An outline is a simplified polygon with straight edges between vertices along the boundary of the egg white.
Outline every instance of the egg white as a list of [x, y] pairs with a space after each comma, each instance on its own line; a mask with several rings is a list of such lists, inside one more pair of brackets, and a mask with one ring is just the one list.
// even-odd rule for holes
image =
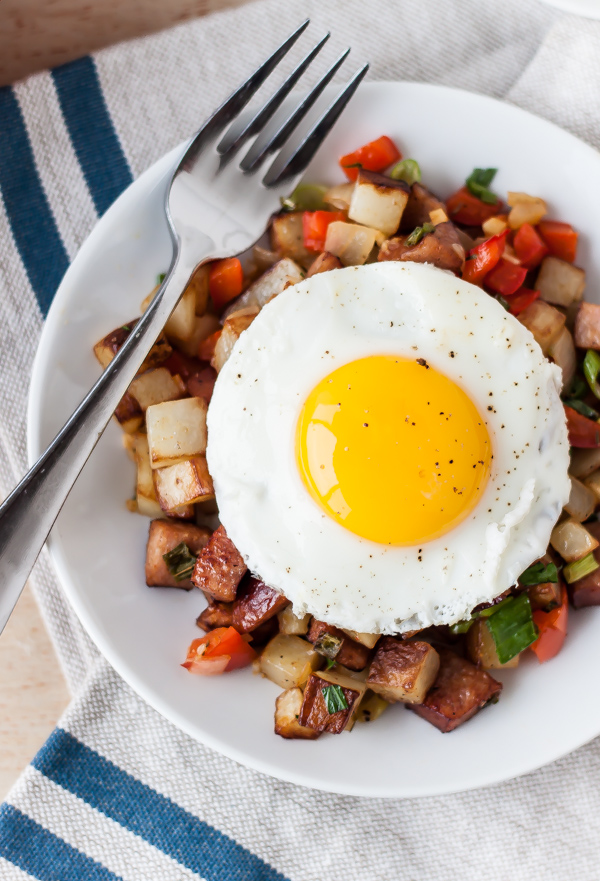
[[[530, 332], [482, 290], [428, 264], [386, 262], [323, 273], [289, 288], [268, 304], [241, 336], [217, 380], [208, 413], [208, 466], [213, 479], [222, 523], [251, 570], [293, 602], [295, 610], [350, 630], [392, 633], [463, 620], [478, 603], [491, 601], [515, 582], [521, 572], [545, 552], [551, 531], [569, 495], [567, 430], [559, 396], [560, 370], [546, 360]], [[463, 522], [440, 538], [414, 546], [388, 546], [361, 538], [329, 518], [310, 496], [297, 470], [295, 436], [298, 415], [308, 394], [323, 377], [345, 363], [379, 353], [423, 358], [463, 388], [484, 418], [492, 443], [493, 458], [490, 478], [475, 509]]]

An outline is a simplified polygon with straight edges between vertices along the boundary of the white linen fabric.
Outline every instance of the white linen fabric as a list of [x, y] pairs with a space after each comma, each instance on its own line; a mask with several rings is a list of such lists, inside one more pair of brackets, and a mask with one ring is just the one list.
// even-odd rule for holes
[[[45, 552], [31, 579], [74, 698], [54, 735], [12, 790], [0, 811], [0, 878], [79, 879], [288, 879], [298, 881], [467, 879], [588, 881], [600, 875], [600, 739], [532, 775], [485, 790], [436, 798], [390, 801], [331, 796], [282, 783], [242, 767], [186, 737], [137, 697], [100, 656], [67, 605]], [[15, 144], [22, 124], [37, 184], [46, 202], [64, 265], [73, 258], [104, 206], [77, 132], [77, 75], [95, 76], [122, 149], [112, 185], [118, 188], [118, 172], [129, 169], [134, 177], [189, 134], [207, 114], [304, 16], [311, 16], [315, 35], [331, 28], [336, 45], [353, 45], [353, 63], [370, 60], [372, 79], [410, 79], [456, 86], [502, 98], [551, 119], [600, 149], [600, 24], [562, 14], [532, 0], [460, 0], [401, 0], [328, 0], [262, 0], [143, 39], [110, 48], [60, 74], [43, 73], [0, 93], [0, 372], [0, 491], [6, 494], [25, 470], [25, 417], [28, 379], [48, 297], [11, 194], [14, 181], [4, 167], [14, 143], [3, 152], [3, 135], [14, 122]], [[326, 67], [322, 58], [306, 81], [314, 81]]]

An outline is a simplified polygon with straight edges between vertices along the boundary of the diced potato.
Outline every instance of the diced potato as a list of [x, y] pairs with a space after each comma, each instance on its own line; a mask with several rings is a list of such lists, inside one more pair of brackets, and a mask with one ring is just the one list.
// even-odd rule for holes
[[196, 269], [188, 284], [188, 289], [194, 290], [195, 312], [196, 316], [203, 316], [207, 311], [209, 300], [209, 282], [210, 264], [204, 264]]
[[304, 246], [303, 223], [303, 212], [293, 212], [280, 215], [274, 218], [271, 224], [270, 233], [272, 250], [279, 253], [281, 257], [288, 257], [298, 263], [303, 264], [312, 257]]
[[320, 736], [320, 732], [299, 724], [298, 720], [303, 700], [303, 692], [298, 686], [286, 690], [280, 694], [276, 701], [275, 718], [275, 733], [287, 739], [315, 739]]
[[294, 614], [292, 605], [291, 603], [278, 613], [278, 619], [280, 632], [287, 635], [294, 635], [303, 636], [307, 633], [311, 617], [308, 613], [302, 617], [298, 617]]
[[205, 593], [214, 599], [223, 602], [232, 602], [236, 597], [238, 586], [246, 573], [247, 568], [243, 558], [221, 525], [213, 532], [209, 541], [198, 556], [192, 577], [193, 583]]
[[571, 475], [579, 479], [584, 479], [600, 468], [600, 448], [593, 448], [589, 449], [576, 449], [572, 451], [571, 460], [569, 471]]
[[193, 588], [192, 581], [188, 579], [178, 582], [170, 572], [162, 556], [184, 542], [193, 554], [197, 554], [206, 544], [210, 537], [210, 530], [192, 524], [154, 519], [150, 524], [146, 555], [145, 573], [147, 585], [182, 588], [188, 590]]
[[520, 655], [517, 655], [509, 661], [503, 664], [499, 660], [494, 640], [486, 619], [480, 617], [471, 626], [466, 635], [466, 642], [467, 654], [472, 661], [485, 669], [498, 669], [513, 668], [518, 666]]
[[509, 243], [505, 243], [504, 250], [502, 254], [503, 258], [514, 265], [521, 265], [520, 259], [518, 258], [514, 249]]
[[490, 701], [497, 701], [503, 686], [486, 672], [465, 659], [446, 649], [440, 649], [440, 669], [433, 686], [427, 695], [423, 704], [410, 704], [409, 708], [443, 732], [451, 731], [468, 720]]
[[140, 305], [140, 312], [143, 313], [145, 312], [152, 301], [156, 293], [160, 287], [160, 284], [157, 284], [150, 292], [142, 301]]
[[575, 321], [574, 336], [576, 346], [582, 348], [600, 350], [600, 305], [584, 301], [580, 305]]
[[[300, 724], [310, 727], [318, 731], [326, 731], [330, 733], [337, 734], [345, 730], [351, 730], [354, 724], [359, 704], [366, 691], [365, 684], [356, 680], [343, 675], [336, 671], [324, 671], [310, 676], [304, 691], [304, 697], [299, 719]], [[337, 685], [342, 691], [348, 708], [330, 714], [322, 690], [330, 685]]]
[[254, 282], [246, 290], [225, 313], [226, 318], [231, 312], [250, 307], [262, 308], [268, 302], [288, 287], [297, 283], [303, 279], [303, 274], [300, 268], [291, 258], [285, 257], [277, 262]]
[[[137, 319], [118, 327], [94, 345], [94, 354], [104, 370], [112, 360], [130, 334], [137, 321]], [[172, 353], [172, 348], [165, 336], [161, 334], [137, 373], [141, 373], [163, 362]]]
[[542, 262], [537, 278], [535, 286], [543, 300], [557, 306], [567, 307], [574, 303], [580, 302], [583, 298], [586, 277], [584, 271], [570, 263], [553, 256], [546, 256]]
[[482, 229], [485, 236], [488, 237], [501, 234], [508, 228], [507, 215], [497, 215], [485, 220], [482, 224]]
[[137, 433], [124, 433], [122, 436], [123, 449], [124, 448], [128, 456], [131, 461], [136, 462], [136, 454], [135, 454], [137, 439]]
[[257, 277], [273, 266], [280, 258], [280, 254], [276, 252], [258, 245], [253, 247], [253, 264], [255, 271], [253, 278]]
[[307, 273], [306, 277], [309, 278], [314, 275], [340, 268], [342, 265], [340, 260], [335, 256], [325, 251], [324, 251], [315, 259]]
[[521, 312], [518, 318], [523, 325], [529, 329], [540, 346], [545, 356], [548, 352], [549, 348], [558, 337], [564, 327], [566, 319], [564, 314], [549, 304], [538, 299]]
[[222, 332], [217, 341], [215, 348], [214, 354], [211, 360], [211, 365], [218, 373], [230, 356], [235, 344], [240, 336], [250, 325], [260, 310], [256, 307], [247, 307], [233, 312], [225, 319]]
[[324, 194], [323, 200], [325, 203], [339, 210], [345, 211], [349, 210], [355, 185], [353, 182], [334, 186]]
[[540, 609], [544, 611], [549, 611], [557, 607], [561, 604], [561, 600], [562, 580], [560, 579], [556, 582], [546, 582], [531, 586], [527, 590], [531, 605], [533, 609]]
[[198, 357], [200, 344], [214, 333], [220, 329], [221, 326], [217, 316], [210, 312], [206, 312], [203, 316], [195, 316], [193, 332], [187, 340], [176, 340], [176, 347], [185, 354], [191, 357]]
[[165, 326], [165, 332], [168, 340], [183, 341], [190, 338], [194, 332], [196, 312], [196, 294], [193, 287], [188, 286], [184, 291], [181, 298], [167, 322]]
[[311, 644], [297, 636], [278, 634], [267, 645], [261, 654], [260, 667], [263, 674], [282, 688], [288, 688], [304, 685], [313, 672], [323, 665], [324, 659], [316, 652]]
[[519, 229], [524, 223], [528, 223], [534, 226], [547, 214], [547, 205], [543, 199], [520, 192], [509, 192], [507, 201], [512, 210], [508, 214], [508, 224], [511, 229]]
[[571, 490], [569, 499], [564, 509], [571, 517], [580, 522], [587, 520], [595, 510], [596, 505], [600, 499], [600, 470], [589, 477], [586, 485], [578, 480], [577, 478], [571, 477]]
[[[371, 651], [365, 646], [356, 641], [334, 626], [313, 618], [306, 638], [312, 643], [327, 657], [335, 657], [336, 662], [356, 671], [363, 670], [370, 661]], [[337, 645], [335, 654], [331, 654], [325, 649], [326, 643], [333, 641], [333, 646]]]
[[379, 230], [387, 236], [393, 235], [398, 229], [404, 209], [408, 201], [410, 190], [404, 181], [397, 181], [379, 174], [361, 169], [358, 174], [352, 194], [348, 215], [349, 219], [358, 224]]
[[[277, 616], [278, 612], [284, 608], [289, 601], [282, 594], [266, 584], [258, 578], [251, 576], [245, 578], [239, 590], [234, 604], [233, 617], [233, 626], [241, 633], [253, 633], [268, 621]], [[276, 626], [274, 632], [278, 632], [277, 622], [273, 622]]]
[[208, 472], [205, 456], [199, 456], [177, 464], [152, 470], [156, 495], [162, 510], [172, 512], [183, 505], [192, 504], [214, 498], [214, 490], [212, 480]]
[[359, 632], [347, 629], [343, 631], [352, 639], [370, 649], [374, 648], [380, 637], [380, 634], [374, 634]]
[[182, 381], [178, 382], [164, 366], [150, 370], [138, 376], [130, 385], [129, 392], [138, 403], [144, 413], [149, 406], [167, 401], [180, 399], [186, 392], [185, 387]]
[[[133, 451], [137, 467], [136, 492], [136, 498], [138, 513], [154, 518], [162, 518], [168, 516], [162, 511], [155, 493], [152, 471], [150, 464], [148, 441], [146, 434], [139, 433], [134, 436], [134, 444]], [[192, 519], [194, 515], [193, 506], [187, 505], [170, 513], [182, 519]]]
[[328, 225], [325, 246], [325, 250], [339, 258], [343, 265], [363, 265], [371, 253], [378, 237], [378, 233], [375, 229], [351, 223], [347, 223], [340, 221], [334, 221]]
[[122, 429], [126, 433], [132, 434], [137, 432], [141, 427], [143, 423], [143, 414], [136, 400], [126, 391], [114, 412], [114, 416]]
[[[594, 508], [600, 501], [600, 469], [593, 472], [584, 479], [584, 488], [593, 495]], [[573, 514], [576, 519], [588, 519], [586, 518], [580, 518]], [[573, 477], [572, 482], [575, 480]], [[591, 512], [588, 516], [591, 516]]]
[[570, 386], [575, 375], [577, 363], [576, 358], [576, 352], [573, 338], [569, 330], [565, 326], [553, 342], [549, 345], [547, 355], [561, 368], [562, 376], [562, 389], [567, 390]]
[[380, 641], [371, 665], [367, 681], [367, 687], [390, 702], [422, 703], [438, 672], [439, 666], [439, 657], [437, 651], [428, 643], [420, 641], [403, 641], [390, 636], [385, 636]]
[[196, 625], [206, 632], [208, 632], [219, 627], [228, 627], [232, 626], [233, 614], [233, 603], [211, 601], [196, 620]]
[[581, 559], [599, 546], [599, 542], [588, 532], [582, 524], [570, 517], [556, 525], [551, 534], [550, 543], [563, 559], [569, 562]]
[[357, 712], [356, 721], [366, 723], [374, 721], [381, 716], [384, 711], [390, 706], [390, 703], [374, 692], [367, 692], [360, 704]]
[[171, 401], [150, 406], [146, 412], [146, 421], [151, 464], [152, 468], [160, 468], [179, 463], [193, 457], [205, 455], [207, 439], [206, 422], [207, 405], [203, 399], [194, 397], [176, 401]]

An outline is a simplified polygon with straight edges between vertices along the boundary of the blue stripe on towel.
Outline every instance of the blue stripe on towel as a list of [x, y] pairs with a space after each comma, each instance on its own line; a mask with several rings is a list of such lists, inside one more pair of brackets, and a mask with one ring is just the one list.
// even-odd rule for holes
[[94, 60], [88, 56], [54, 69], [52, 75], [67, 128], [98, 214], [102, 215], [118, 196], [132, 181], [132, 174], [117, 135], [104, 98]]
[[13, 90], [8, 87], [0, 88], [0, 188], [15, 242], [40, 308], [42, 315], [46, 315], [55, 292], [68, 266], [68, 257], [36, 168], [34, 157], [23, 117]]
[[33, 766], [50, 779], [186, 867], [210, 881], [287, 881], [284, 877], [257, 857], [214, 828], [190, 814], [172, 801], [134, 778], [63, 730], [57, 728], [32, 762]]
[[104, 867], [47, 830], [10, 804], [2, 804], [0, 808], [0, 855], [40, 881], [118, 881], [122, 880]]

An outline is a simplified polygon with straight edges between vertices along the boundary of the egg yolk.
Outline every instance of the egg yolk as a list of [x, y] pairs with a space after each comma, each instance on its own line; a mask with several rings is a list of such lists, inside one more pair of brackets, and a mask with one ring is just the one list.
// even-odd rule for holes
[[413, 360], [392, 356], [373, 356], [347, 363], [321, 380], [306, 399], [297, 425], [296, 452], [298, 467], [308, 491], [325, 512], [353, 533], [376, 542], [397, 545], [417, 544], [439, 537], [462, 521], [475, 507], [489, 475], [492, 452], [488, 431], [476, 407], [461, 388], [421, 358]]

